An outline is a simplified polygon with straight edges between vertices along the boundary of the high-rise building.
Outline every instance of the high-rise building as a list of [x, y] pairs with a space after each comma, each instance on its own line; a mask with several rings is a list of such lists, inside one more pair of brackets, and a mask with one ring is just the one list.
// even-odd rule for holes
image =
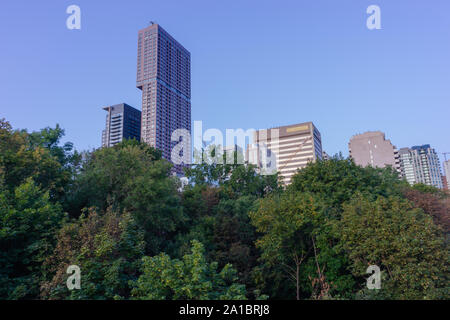
[[[191, 100], [190, 61], [190, 53], [158, 24], [152, 24], [138, 32], [137, 86], [142, 92], [142, 117], [141, 140], [162, 151], [163, 158], [171, 161], [171, 150], [179, 141], [171, 141], [172, 133], [177, 129], [185, 129], [191, 134]], [[176, 164], [174, 169], [178, 173], [182, 173], [183, 165]], [[189, 158], [190, 159], [191, 152], [189, 143]]]
[[270, 130], [259, 130], [254, 132], [253, 143], [248, 146], [246, 154], [246, 159], [251, 163], [256, 165], [260, 170], [264, 170], [265, 166], [270, 166], [278, 172], [284, 184], [289, 184], [293, 175], [300, 169], [304, 168], [309, 162], [313, 162], [322, 158], [322, 147], [321, 134], [312, 122], [303, 123], [269, 129]]
[[398, 151], [391, 141], [385, 139], [385, 133], [378, 131], [368, 132], [361, 134], [355, 135], [350, 139], [349, 146], [349, 154], [356, 164], [364, 167], [369, 165], [375, 167], [383, 168], [389, 165], [398, 171], [400, 170]]
[[105, 128], [102, 132], [102, 147], [110, 147], [120, 142], [124, 139], [133, 139], [140, 140], [141, 122], [141, 112], [125, 103], [104, 107], [103, 110], [107, 111]]
[[444, 169], [444, 173], [446, 180], [447, 188], [449, 188], [450, 186], [450, 160], [445, 160], [443, 164]]
[[409, 148], [400, 148], [399, 153], [400, 164], [401, 170], [401, 176], [405, 179], [412, 185], [418, 182], [417, 181], [415, 174], [415, 167], [414, 163], [413, 154]]
[[258, 148], [256, 144], [255, 143], [251, 143], [247, 145], [247, 146], [245, 154], [245, 162], [251, 164], [257, 165], [258, 163]]
[[444, 191], [445, 190], [449, 190], [448, 185], [447, 176], [442, 176], [442, 182]]
[[223, 147], [223, 154], [225, 154], [225, 163], [230, 164], [244, 164], [245, 160], [245, 156], [242, 147], [241, 147], [236, 144], [235, 145], [231, 145]]
[[401, 169], [402, 176], [412, 185], [417, 183], [421, 183], [443, 189], [441, 169], [440, 168], [440, 162], [437, 153], [428, 145], [414, 146], [411, 148], [401, 148], [399, 152]]

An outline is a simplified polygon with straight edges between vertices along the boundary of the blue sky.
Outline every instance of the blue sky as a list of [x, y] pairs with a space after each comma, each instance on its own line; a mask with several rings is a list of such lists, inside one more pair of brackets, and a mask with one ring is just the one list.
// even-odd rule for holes
[[[393, 1], [367, 0], [270, 0], [216, 0], [102, 1], [98, 0], [38, 1], [3, 0], [0, 15], [0, 36], [2, 45], [0, 52], [0, 116], [10, 121], [14, 127], [35, 130], [58, 123], [66, 130], [65, 140], [72, 141], [79, 151], [99, 147], [105, 116], [102, 106], [124, 102], [141, 109], [141, 92], [135, 87], [136, 75], [137, 32], [152, 20], [160, 24], [191, 52], [192, 120], [203, 120], [203, 129], [250, 128], [257, 129], [308, 121], [313, 121], [322, 133], [323, 147], [330, 155], [340, 151], [348, 155], [348, 141], [352, 135], [370, 130], [381, 130], [398, 148], [429, 143], [439, 152], [450, 151], [449, 129], [450, 119], [450, 0], [399, 0]], [[82, 30], [66, 29], [66, 8], [73, 3], [81, 7]], [[381, 7], [381, 30], [368, 30], [366, 26], [366, 9], [371, 3]]]

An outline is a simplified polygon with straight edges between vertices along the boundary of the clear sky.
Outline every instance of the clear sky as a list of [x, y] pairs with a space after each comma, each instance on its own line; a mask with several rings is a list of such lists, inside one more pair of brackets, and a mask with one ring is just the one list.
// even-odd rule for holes
[[[74, 142], [76, 149], [81, 150], [99, 147], [106, 114], [102, 106], [124, 102], [141, 109], [141, 92], [136, 87], [137, 32], [152, 20], [158, 23], [191, 52], [192, 120], [203, 120], [203, 128], [258, 129], [309, 121], [313, 121], [321, 132], [324, 150], [331, 154], [341, 151], [348, 155], [348, 141], [352, 135], [370, 130], [381, 130], [398, 148], [429, 143], [439, 152], [450, 151], [450, 1], [446, 0], [269, 0], [153, 0], [103, 1], [97, 0], [41, 1], [2, 0], [0, 15], [0, 118], [5, 117], [14, 127], [35, 130], [58, 123], [66, 130], [66, 140]], [[66, 9], [71, 3], [81, 7], [81, 30], [67, 30], [66, 25]], [[368, 30], [366, 26], [367, 8], [371, 3], [381, 7], [381, 30]]]

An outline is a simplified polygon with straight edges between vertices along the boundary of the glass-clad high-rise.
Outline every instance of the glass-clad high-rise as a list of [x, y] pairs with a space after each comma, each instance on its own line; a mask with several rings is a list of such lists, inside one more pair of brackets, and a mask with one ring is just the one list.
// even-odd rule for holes
[[102, 132], [102, 147], [111, 147], [125, 139], [133, 139], [140, 140], [141, 120], [141, 112], [138, 110], [125, 103], [123, 103], [105, 107], [102, 109], [107, 111], [106, 122], [105, 128]]
[[443, 188], [439, 157], [434, 149], [428, 145], [414, 146], [411, 148], [403, 148], [399, 150], [402, 176], [411, 184], [421, 183], [439, 188]]

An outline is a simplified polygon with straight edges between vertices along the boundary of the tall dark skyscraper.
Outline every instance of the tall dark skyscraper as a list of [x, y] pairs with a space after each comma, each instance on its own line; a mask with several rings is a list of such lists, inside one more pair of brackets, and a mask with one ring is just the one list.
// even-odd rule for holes
[[102, 147], [110, 147], [120, 142], [124, 139], [133, 139], [140, 140], [141, 120], [141, 112], [125, 103], [115, 105], [102, 108], [108, 112], [106, 119], [106, 123], [105, 128], [102, 133]]
[[[190, 61], [190, 53], [158, 24], [152, 24], [138, 32], [137, 84], [138, 88], [142, 90], [142, 113], [141, 140], [162, 151], [163, 158], [171, 161], [171, 149], [178, 143], [171, 141], [172, 132], [177, 129], [186, 129], [191, 132], [191, 108]], [[182, 173], [181, 165], [175, 165], [176, 173]]]

